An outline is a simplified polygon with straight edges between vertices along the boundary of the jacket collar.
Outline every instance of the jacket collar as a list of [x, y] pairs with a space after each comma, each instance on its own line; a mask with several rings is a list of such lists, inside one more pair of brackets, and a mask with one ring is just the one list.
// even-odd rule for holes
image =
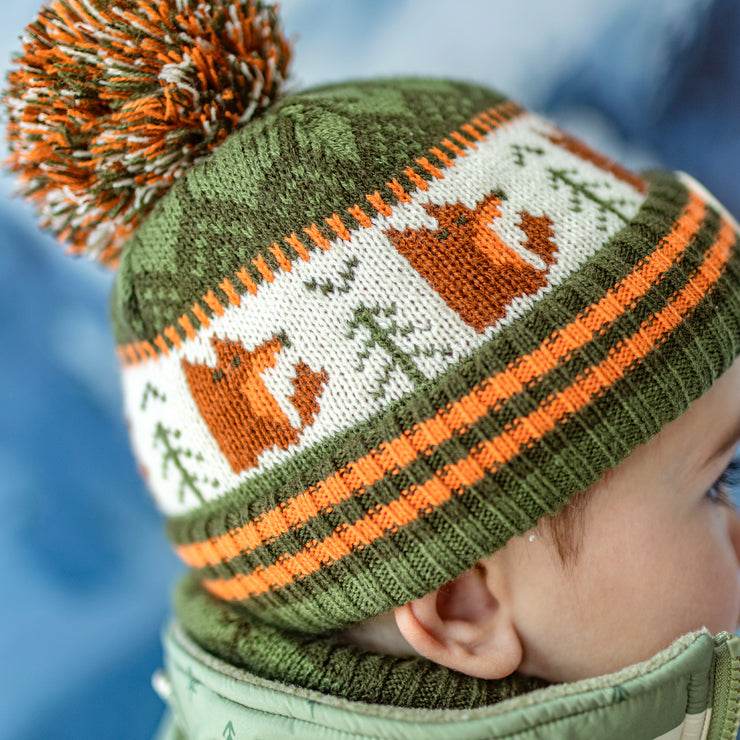
[[[455, 740], [473, 740], [504, 736], [509, 740], [522, 740], [545, 734], [549, 738], [620, 738], [631, 737], [691, 740], [734, 738], [740, 718], [740, 638], [723, 633], [715, 637], [703, 630], [685, 636], [651, 659], [613, 674], [569, 684], [553, 685], [471, 710], [406, 708], [356, 701], [257, 676], [217, 658], [201, 649], [176, 623], [165, 634], [165, 672], [154, 681], [171, 708], [182, 737], [193, 740], [217, 737], [236, 738], [292, 738], [332, 740], [349, 737], [415, 740], [448, 739], [453, 731]], [[313, 666], [320, 674], [322, 665]]]

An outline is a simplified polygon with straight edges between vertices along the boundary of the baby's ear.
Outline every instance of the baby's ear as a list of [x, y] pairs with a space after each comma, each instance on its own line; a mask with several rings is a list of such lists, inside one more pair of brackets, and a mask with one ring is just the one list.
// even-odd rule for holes
[[504, 594], [493, 594], [492, 586], [498, 579], [488, 578], [484, 567], [477, 566], [452, 581], [419, 599], [395, 609], [396, 623], [405, 640], [421, 655], [439, 664], [471, 676], [487, 679], [503, 678], [514, 672], [521, 663], [523, 652], [522, 645], [512, 620]]

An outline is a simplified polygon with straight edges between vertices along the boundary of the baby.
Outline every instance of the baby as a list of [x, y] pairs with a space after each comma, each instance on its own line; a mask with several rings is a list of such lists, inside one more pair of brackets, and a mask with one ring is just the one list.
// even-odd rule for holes
[[276, 97], [291, 55], [272, 8], [246, 0], [68, 1], [40, 14], [7, 92], [12, 163], [47, 224], [77, 252], [89, 251], [118, 270], [110, 304], [133, 448], [177, 553], [191, 569], [175, 595], [175, 620], [165, 636], [165, 668], [154, 684], [172, 709], [160, 737], [195, 738], [730, 738], [737, 732], [740, 689], [740, 640], [730, 635], [740, 616], [740, 519], [727, 498], [728, 475], [740, 428], [740, 264], [737, 223], [688, 176], [656, 172], [638, 177], [495, 91], [445, 80], [397, 79], [350, 82]]

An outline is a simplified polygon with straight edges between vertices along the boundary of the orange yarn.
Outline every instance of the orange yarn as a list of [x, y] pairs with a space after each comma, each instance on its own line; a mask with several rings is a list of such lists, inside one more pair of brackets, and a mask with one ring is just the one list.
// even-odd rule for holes
[[28, 28], [23, 53], [15, 60], [6, 101], [9, 109], [8, 139], [12, 152], [6, 164], [20, 174], [22, 193], [36, 203], [44, 226], [68, 243], [72, 253], [90, 253], [109, 266], [116, 265], [122, 247], [159, 197], [181, 173], [221, 144], [228, 134], [274, 100], [287, 73], [291, 52], [273, 8], [251, 0], [179, 0], [87, 0], [69, 0], [46, 7]]

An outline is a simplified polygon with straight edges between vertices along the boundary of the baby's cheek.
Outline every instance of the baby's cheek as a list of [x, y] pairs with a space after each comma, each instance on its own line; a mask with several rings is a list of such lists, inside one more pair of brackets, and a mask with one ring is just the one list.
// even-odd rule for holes
[[[674, 604], [678, 617], [675, 621], [676, 629], [681, 633], [704, 627], [715, 633], [722, 631], [735, 631], [740, 613], [740, 573], [734, 548], [725, 521], [725, 513], [714, 504], [708, 521], [693, 538], [684, 542], [681, 555], [677, 557], [677, 583]], [[704, 511], [696, 517], [699, 522]]]
[[740, 618], [740, 572], [734, 551], [727, 552], [727, 547], [724, 552], [708, 566], [708, 570], [715, 575], [709, 582], [710, 593], [707, 594], [707, 600], [711, 602], [712, 606], [707, 615], [707, 627], [714, 633], [721, 631], [733, 632], [737, 629]]

